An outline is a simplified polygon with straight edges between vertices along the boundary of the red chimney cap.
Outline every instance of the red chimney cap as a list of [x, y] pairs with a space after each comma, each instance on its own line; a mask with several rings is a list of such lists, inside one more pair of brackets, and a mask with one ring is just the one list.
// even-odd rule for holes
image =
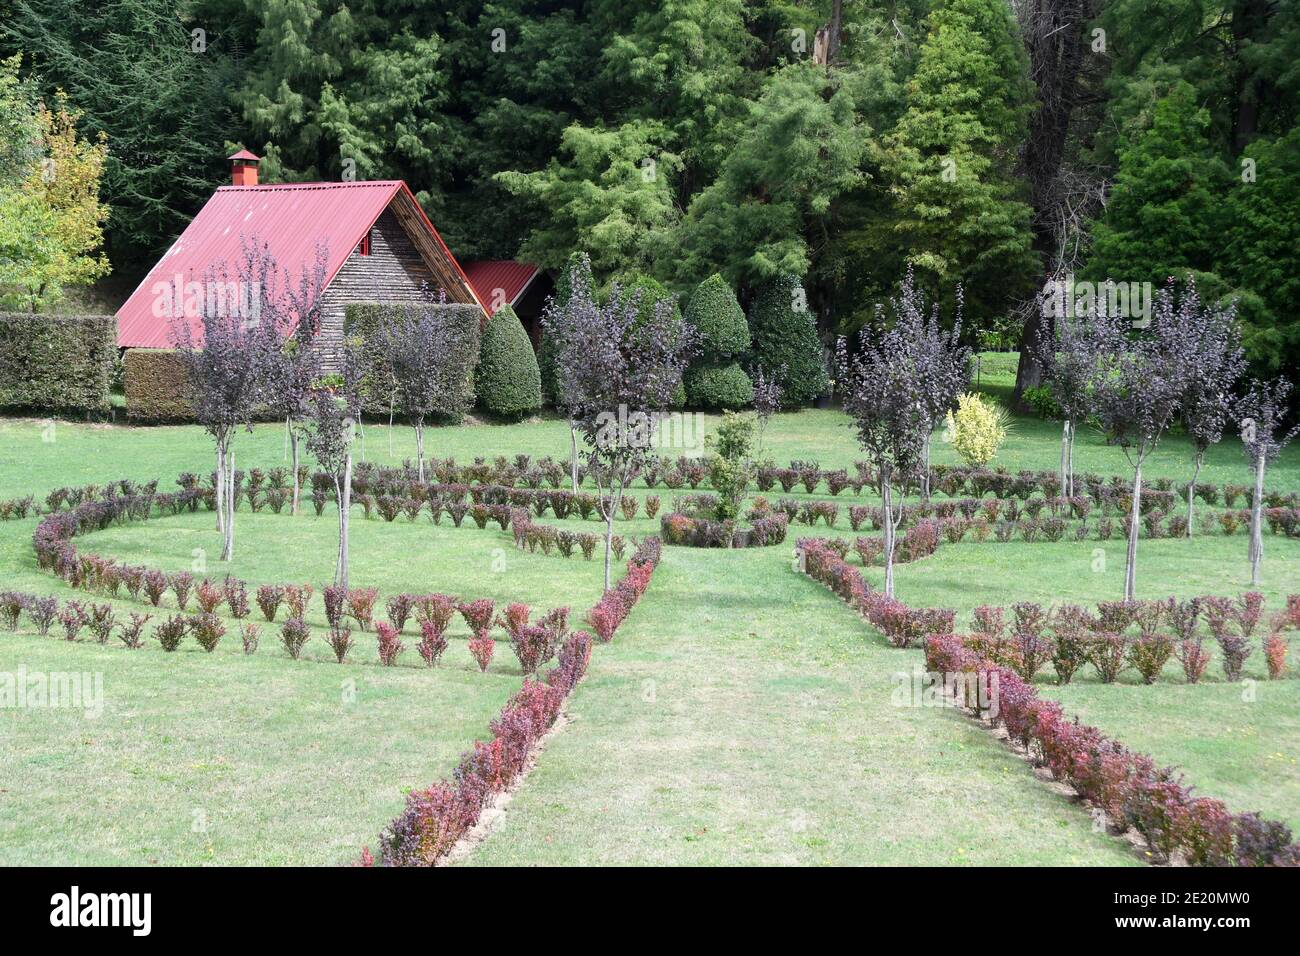
[[228, 157], [228, 160], [241, 160], [259, 162], [261, 158], [246, 149], [242, 149]]

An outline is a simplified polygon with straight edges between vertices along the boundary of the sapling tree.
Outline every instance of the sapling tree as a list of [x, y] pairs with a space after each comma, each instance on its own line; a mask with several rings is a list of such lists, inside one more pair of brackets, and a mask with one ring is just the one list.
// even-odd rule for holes
[[310, 415], [311, 387], [317, 373], [318, 363], [313, 347], [320, 330], [321, 310], [328, 260], [328, 247], [323, 242], [318, 244], [313, 265], [303, 268], [296, 287], [287, 279], [279, 310], [282, 314], [277, 322], [282, 335], [279, 351], [272, 355], [268, 372], [267, 403], [284, 418], [291, 452], [292, 478], [291, 515], [299, 514], [301, 494], [300, 469], [300, 444], [308, 433], [306, 420]]
[[414, 303], [385, 309], [368, 340], [370, 362], [381, 367], [393, 383], [395, 403], [409, 419], [415, 431], [418, 477], [422, 483], [425, 479], [425, 454], [424, 433], [426, 420], [433, 414], [455, 418], [463, 414], [472, 406], [474, 399], [472, 372], [478, 357], [477, 331], [451, 320], [451, 307]]
[[[1100, 359], [1095, 410], [1110, 443], [1120, 447], [1134, 471], [1130, 509], [1125, 580], [1125, 600], [1136, 599], [1136, 556], [1140, 522], [1143, 465], [1176, 417], [1187, 388], [1189, 350], [1186, 343], [1187, 315], [1193, 301], [1186, 297], [1180, 302], [1171, 283], [1156, 294], [1149, 326], [1129, 340], [1124, 350]], [[1089, 321], [1113, 325], [1107, 336], [1122, 336], [1121, 318], [1095, 314]]]
[[718, 494], [718, 502], [714, 516], [721, 521], [735, 520], [739, 515], [752, 474], [750, 455], [755, 426], [753, 417], [726, 410], [714, 436], [709, 436], [708, 443], [715, 450], [709, 461], [710, 482]]
[[334, 585], [347, 590], [349, 576], [349, 527], [353, 462], [352, 449], [357, 424], [361, 414], [361, 383], [364, 375], [359, 343], [354, 340], [346, 340], [339, 354], [340, 371], [314, 382], [309, 396], [310, 430], [306, 440], [307, 449], [333, 481], [338, 509], [339, 534]]
[[1187, 359], [1186, 389], [1181, 402], [1181, 419], [1193, 446], [1194, 468], [1192, 479], [1187, 489], [1187, 537], [1192, 537], [1196, 487], [1208, 447], [1221, 441], [1225, 426], [1231, 417], [1237, 383], [1245, 372], [1246, 364], [1234, 307], [1220, 308], [1200, 303], [1193, 282], [1186, 293], [1184, 342], [1189, 351]]
[[858, 352], [850, 356], [846, 340], [842, 336], [837, 343], [838, 388], [843, 396], [844, 409], [854, 420], [860, 445], [878, 473], [882, 498], [882, 524], [884, 529], [885, 595], [894, 596], [894, 556], [897, 531], [902, 519], [902, 497], [895, 506], [894, 490], [914, 479], [923, 467], [925, 432], [930, 420], [920, 368], [923, 352], [909, 322], [897, 323], [878, 336], [870, 336], [865, 328], [859, 334]]
[[185, 308], [171, 319], [171, 338], [180, 355], [187, 375], [187, 396], [197, 420], [214, 439], [217, 465], [215, 487], [217, 526], [223, 537], [221, 560], [230, 561], [233, 555], [236, 490], [233, 439], [239, 425], [249, 426], [254, 409], [266, 399], [270, 372], [281, 339], [277, 323], [282, 303], [277, 292], [276, 265], [267, 245], [254, 239], [244, 239], [233, 273], [224, 262], [206, 273], [196, 316], [187, 315]]
[[922, 462], [919, 471], [922, 496], [928, 498], [930, 490], [930, 451], [933, 429], [955, 404], [958, 397], [968, 387], [970, 378], [969, 363], [971, 351], [960, 344], [963, 296], [960, 287], [956, 290], [956, 308], [951, 328], [947, 332], [941, 327], [937, 303], [927, 308], [925, 293], [916, 286], [913, 271], [909, 266], [897, 296], [890, 300], [890, 323], [912, 340], [907, 352], [913, 363], [913, 386], [922, 411]]
[[565, 330], [557, 340], [556, 364], [557, 388], [563, 395], [576, 434], [582, 435], [589, 469], [595, 480], [600, 512], [606, 524], [604, 573], [605, 589], [610, 590], [613, 523], [627, 485], [652, 452], [660, 416], [671, 406], [693, 347], [693, 330], [682, 325], [671, 299], [657, 301], [652, 309], [642, 310], [639, 291], [625, 297], [616, 283], [603, 304], [596, 301], [591, 289], [575, 286], [565, 309]]
[[1117, 354], [1123, 347], [1122, 330], [1114, 321], [1096, 321], [1093, 314], [1058, 316], [1054, 322], [1041, 328], [1034, 349], [1036, 359], [1043, 371], [1043, 380], [1049, 387], [1061, 415], [1062, 435], [1060, 462], [1060, 495], [1071, 498], [1075, 494], [1073, 456], [1077, 426], [1093, 415], [1099, 363], [1104, 357]]
[[571, 259], [565, 278], [566, 295], [553, 297], [546, 305], [542, 318], [543, 333], [551, 359], [557, 362], [557, 367], [552, 381], [554, 407], [569, 421], [571, 443], [571, 458], [570, 462], [571, 490], [576, 494], [578, 490], [578, 422], [575, 414], [579, 396], [571, 391], [558, 367], [558, 357], [578, 335], [576, 321], [578, 311], [595, 301], [594, 283], [589, 255], [581, 253]]
[[761, 365], [755, 365], [751, 372], [751, 378], [753, 385], [753, 405], [757, 420], [757, 437], [754, 455], [756, 460], [762, 460], [764, 435], [771, 418], [783, 407], [784, 391], [780, 383], [787, 373], [786, 367], [782, 366], [773, 373], [766, 372]]
[[1254, 475], [1249, 552], [1252, 585], [1259, 585], [1263, 554], [1262, 520], [1264, 479], [1267, 464], [1277, 458], [1284, 447], [1300, 433], [1300, 425], [1285, 431], [1283, 422], [1287, 412], [1286, 401], [1291, 389], [1291, 383], [1283, 377], [1270, 383], [1254, 380], [1236, 406], [1244, 451], [1253, 468]]

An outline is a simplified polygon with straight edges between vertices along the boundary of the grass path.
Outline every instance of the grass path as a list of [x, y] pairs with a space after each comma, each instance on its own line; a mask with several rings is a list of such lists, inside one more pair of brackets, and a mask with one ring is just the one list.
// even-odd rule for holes
[[611, 645], [597, 648], [590, 673], [570, 703], [571, 723], [552, 741], [500, 824], [467, 862], [471, 864], [1125, 864], [1136, 860], [1114, 840], [1092, 830], [1088, 815], [1036, 782], [1026, 765], [954, 711], [894, 706], [895, 674], [921, 664], [919, 652], [888, 649], [823, 589], [789, 570], [785, 549], [735, 554], [671, 548], [667, 551], [650, 591]]

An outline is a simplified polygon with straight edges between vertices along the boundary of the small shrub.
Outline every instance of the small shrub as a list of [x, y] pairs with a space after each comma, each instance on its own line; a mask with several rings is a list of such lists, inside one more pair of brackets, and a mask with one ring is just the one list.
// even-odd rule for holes
[[349, 591], [347, 597], [349, 615], [356, 621], [363, 631], [369, 631], [373, 618], [374, 605], [377, 599], [378, 591], [374, 588], [357, 588]]
[[100, 644], [107, 644], [115, 623], [115, 614], [113, 608], [110, 604], [92, 604], [88, 605], [88, 624], [92, 633]]
[[656, 495], [647, 495], [645, 499], [645, 511], [647, 518], [653, 519], [658, 513], [661, 503], [660, 496]]
[[39, 635], [43, 637], [48, 635], [53, 624], [57, 617], [59, 606], [57, 599], [52, 597], [34, 599], [28, 607], [28, 614]]
[[407, 593], [399, 593], [388, 598], [385, 604], [386, 613], [389, 621], [399, 633], [403, 631], [406, 623], [414, 607], [416, 599], [414, 595]]
[[421, 621], [421, 639], [416, 649], [428, 667], [435, 667], [448, 646], [448, 642], [442, 631], [430, 620]]
[[154, 635], [165, 652], [173, 652], [178, 648], [188, 629], [188, 621], [184, 615], [178, 614], [166, 619], [155, 626]]
[[240, 631], [241, 641], [244, 653], [248, 655], [255, 653], [260, 641], [261, 628], [259, 624], [248, 622], [244, 622], [240, 624]]
[[1128, 652], [1129, 661], [1139, 673], [1144, 684], [1154, 684], [1173, 652], [1174, 644], [1170, 636], [1160, 633], [1144, 633], [1129, 645]]
[[218, 606], [224, 602], [225, 596], [224, 589], [205, 578], [199, 585], [194, 593], [201, 612], [206, 615], [214, 614]]
[[1180, 642], [1175, 653], [1183, 670], [1186, 679], [1189, 684], [1194, 684], [1198, 683], [1209, 662], [1209, 655], [1204, 649], [1201, 639], [1188, 638]]
[[355, 644], [349, 627], [344, 624], [330, 628], [326, 639], [339, 664], [343, 664], [349, 651]]
[[84, 605], [77, 601], [67, 601], [58, 614], [58, 620], [63, 630], [66, 641], [74, 641], [88, 620]]
[[342, 623], [347, 601], [347, 589], [340, 585], [327, 585], [322, 590], [327, 623], [332, 628], [336, 628]]
[[292, 617], [305, 619], [307, 609], [315, 590], [310, 584], [298, 586], [290, 585], [285, 586], [285, 604]]
[[213, 613], [205, 612], [192, 617], [189, 624], [189, 631], [205, 652], [211, 653], [218, 645], [226, 630], [224, 623]]
[[281, 640], [290, 657], [295, 660], [299, 659], [303, 647], [310, 636], [310, 630], [304, 621], [296, 616], [285, 620], [280, 629]]
[[494, 616], [495, 602], [489, 599], [481, 599], [470, 602], [462, 603], [457, 608], [474, 636], [485, 636], [491, 628]]
[[160, 571], [153, 569], [146, 571], [143, 577], [142, 588], [150, 604], [155, 607], [159, 607], [168, 586], [167, 576]]
[[250, 605], [246, 584], [241, 580], [227, 577], [223, 586], [224, 597], [231, 614], [235, 619], [241, 620], [249, 615]]
[[1238, 634], [1224, 633], [1215, 635], [1221, 653], [1221, 666], [1228, 681], [1233, 682], [1239, 681], [1242, 676], [1245, 662], [1254, 650], [1246, 638]]
[[481, 636], [476, 633], [468, 643], [470, 653], [480, 668], [481, 672], [486, 672], [494, 653], [495, 643], [491, 637], [485, 631]]
[[273, 623], [279, 608], [285, 598], [285, 587], [271, 585], [261, 585], [256, 591], [256, 601], [267, 622]]
[[136, 649], [142, 647], [144, 642], [143, 635], [144, 626], [152, 616], [148, 614], [141, 614], [132, 612], [128, 620], [119, 624], [119, 637], [127, 648]]
[[1286, 671], [1287, 643], [1281, 633], [1275, 632], [1265, 637], [1263, 641], [1263, 647], [1270, 679], [1280, 679]]
[[177, 607], [182, 611], [186, 611], [193, 584], [193, 578], [191, 574], [182, 571], [173, 573], [169, 578], [169, 582], [177, 603]]
[[1089, 641], [1088, 658], [1103, 683], [1113, 683], [1124, 669], [1127, 657], [1128, 642], [1120, 633], [1104, 632], [1094, 635]]

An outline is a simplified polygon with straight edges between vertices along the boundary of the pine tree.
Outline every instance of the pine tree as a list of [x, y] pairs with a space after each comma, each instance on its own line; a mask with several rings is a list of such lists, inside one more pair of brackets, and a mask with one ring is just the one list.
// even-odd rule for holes
[[910, 250], [908, 259], [933, 286], [953, 289], [959, 282], [965, 287], [967, 311], [977, 322], [1002, 312], [1010, 299], [1029, 288], [1036, 266], [1029, 223], [1031, 210], [1022, 199], [1023, 188], [1012, 179], [1016, 151], [1025, 133], [1031, 93], [1024, 50], [1005, 0], [949, 0], [933, 11], [916, 70], [908, 86], [908, 108], [886, 140], [882, 165], [894, 188], [899, 218], [894, 230]]
[[1103, 220], [1094, 226], [1094, 250], [1086, 270], [1087, 277], [1096, 281], [1106, 280], [1163, 283], [1167, 278], [1195, 273], [1202, 290], [1214, 291], [1220, 286], [1213, 272], [1224, 226], [1222, 196], [1228, 185], [1227, 167], [1211, 152], [1207, 134], [1210, 114], [1198, 105], [1192, 85], [1179, 82], [1168, 96], [1157, 103], [1150, 128], [1120, 153], [1119, 168]]
[[807, 306], [806, 295], [797, 277], [788, 275], [763, 284], [757, 292], [750, 314], [750, 330], [753, 341], [755, 363], [778, 382], [786, 405], [806, 404], [826, 392], [830, 383], [813, 315]]

